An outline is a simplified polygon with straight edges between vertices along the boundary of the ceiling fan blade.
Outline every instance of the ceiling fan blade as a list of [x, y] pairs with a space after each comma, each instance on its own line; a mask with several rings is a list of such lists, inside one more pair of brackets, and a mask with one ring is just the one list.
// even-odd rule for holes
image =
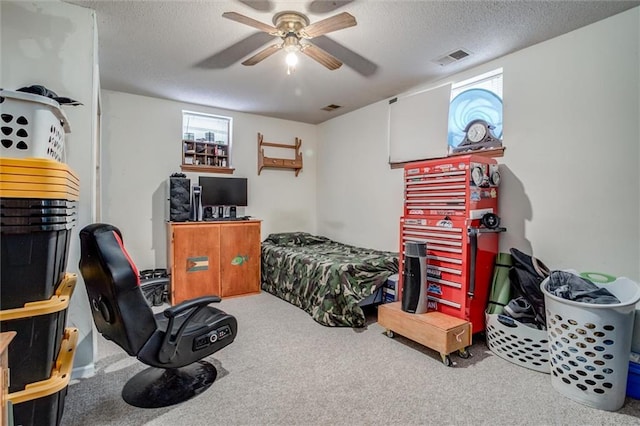
[[238, 0], [242, 3], [258, 11], [265, 12], [269, 12], [273, 10], [274, 6], [270, 0]]
[[253, 19], [235, 12], [226, 12], [221, 15], [225, 18], [253, 27], [264, 32], [268, 33], [272, 35], [278, 35], [278, 29], [272, 26]]
[[278, 51], [282, 48], [282, 45], [275, 44], [266, 48], [244, 61], [241, 65], [250, 66], [255, 65]]
[[335, 31], [357, 25], [355, 17], [346, 12], [342, 12], [342, 13], [311, 24], [305, 27], [300, 31], [300, 35], [305, 38], [311, 38], [326, 34]]
[[321, 36], [313, 39], [313, 44], [334, 56], [341, 58], [344, 64], [363, 76], [369, 77], [375, 74], [378, 69], [377, 65], [355, 52], [338, 43], [327, 36]]
[[337, 0], [333, 1], [319, 0], [314, 0], [308, 5], [307, 9], [310, 13], [319, 14], [332, 12], [352, 2], [354, 0]]
[[300, 51], [321, 64], [330, 70], [334, 70], [340, 68], [342, 64], [342, 62], [336, 58], [320, 48], [312, 44], [305, 44]]
[[252, 35], [210, 56], [195, 64], [195, 67], [205, 69], [222, 69], [227, 68], [261, 47], [273, 40], [272, 36], [263, 32], [254, 32]]

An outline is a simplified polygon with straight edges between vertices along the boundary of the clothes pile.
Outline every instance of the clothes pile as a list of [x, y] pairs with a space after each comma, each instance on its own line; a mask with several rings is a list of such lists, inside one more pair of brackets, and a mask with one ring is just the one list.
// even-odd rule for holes
[[509, 317], [528, 326], [542, 330], [546, 329], [546, 319], [544, 295], [540, 285], [548, 277], [548, 281], [545, 287], [549, 293], [561, 298], [582, 303], [599, 304], [611, 304], [620, 303], [619, 299], [605, 288], [599, 287], [587, 279], [570, 272], [556, 270], [551, 273], [543, 262], [514, 248], [510, 249], [511, 265], [509, 272], [510, 291], [512, 296], [508, 303], [503, 307], [501, 314]]
[[509, 280], [514, 291], [515, 295], [504, 308], [503, 314], [507, 315], [512, 318], [528, 326], [542, 330], [546, 328], [546, 320], [544, 300], [544, 296], [540, 287], [543, 280], [549, 276], [549, 270], [543, 262], [536, 258], [526, 254], [515, 248], [511, 248], [510, 251], [512, 261], [512, 265], [509, 271]]
[[60, 104], [65, 105], [77, 106], [83, 104], [71, 98], [58, 96], [57, 93], [41, 85], [32, 85], [19, 88], [17, 91], [34, 94], [47, 97], [56, 101]]
[[553, 271], [550, 275], [549, 280], [545, 287], [548, 292], [558, 297], [582, 303], [599, 304], [615, 304], [620, 303], [620, 300], [608, 290], [597, 286], [588, 280], [572, 273], [563, 271]]

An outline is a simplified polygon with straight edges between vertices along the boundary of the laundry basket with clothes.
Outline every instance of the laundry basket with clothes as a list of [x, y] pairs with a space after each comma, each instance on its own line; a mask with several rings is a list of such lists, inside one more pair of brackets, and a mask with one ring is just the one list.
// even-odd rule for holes
[[625, 401], [630, 352], [636, 303], [640, 300], [640, 285], [626, 278], [619, 278], [607, 283], [594, 282], [573, 271], [554, 271], [540, 284], [545, 300], [547, 330], [549, 342], [552, 386], [558, 392], [571, 399], [592, 407], [612, 411], [620, 409]]

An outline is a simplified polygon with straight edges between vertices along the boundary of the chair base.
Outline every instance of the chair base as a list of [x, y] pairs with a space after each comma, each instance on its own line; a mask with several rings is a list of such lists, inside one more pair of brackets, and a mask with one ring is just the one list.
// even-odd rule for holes
[[122, 398], [130, 405], [141, 408], [160, 408], [183, 402], [195, 396], [209, 388], [217, 378], [217, 369], [207, 361], [199, 361], [181, 368], [165, 369], [151, 367], [144, 370], [133, 377], [126, 383], [122, 391]]

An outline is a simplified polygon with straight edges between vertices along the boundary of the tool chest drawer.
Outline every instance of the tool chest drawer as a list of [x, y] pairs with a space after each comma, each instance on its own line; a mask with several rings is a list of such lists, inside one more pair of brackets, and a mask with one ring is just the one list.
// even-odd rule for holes
[[469, 218], [473, 216], [475, 211], [496, 213], [497, 207], [497, 188], [500, 180], [497, 162], [493, 159], [470, 156], [454, 159], [445, 159], [424, 161], [410, 164], [405, 167], [404, 176], [404, 216], [455, 216], [463, 218]]

